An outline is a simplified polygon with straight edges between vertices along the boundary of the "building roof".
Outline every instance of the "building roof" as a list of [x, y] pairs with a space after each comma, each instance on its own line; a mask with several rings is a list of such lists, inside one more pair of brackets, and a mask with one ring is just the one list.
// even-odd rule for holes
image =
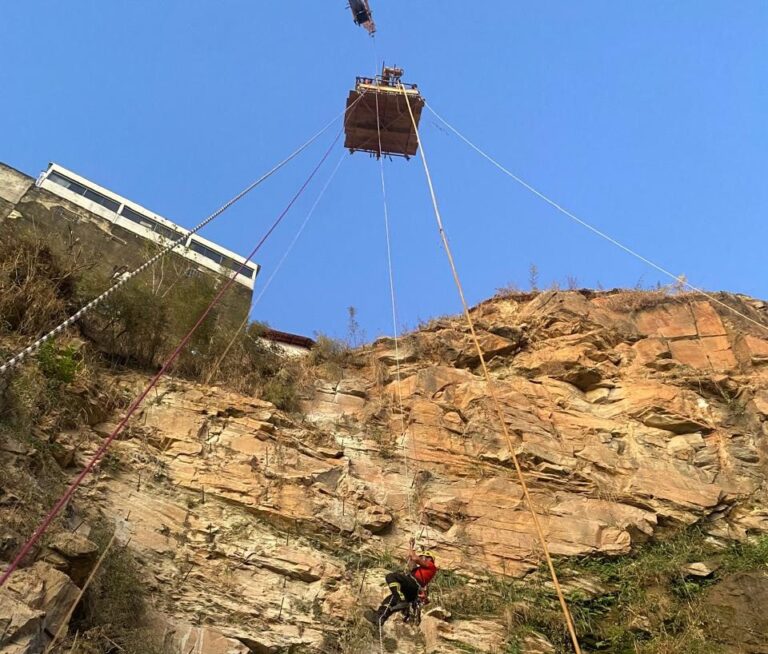
[[313, 339], [303, 336], [280, 331], [271, 329], [267, 329], [262, 335], [264, 339], [283, 344], [296, 346], [307, 349], [312, 349], [316, 343]]

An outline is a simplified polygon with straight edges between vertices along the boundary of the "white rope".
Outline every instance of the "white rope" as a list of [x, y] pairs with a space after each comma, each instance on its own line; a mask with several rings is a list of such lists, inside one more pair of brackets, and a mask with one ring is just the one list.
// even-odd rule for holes
[[[375, 96], [376, 106], [377, 132], [379, 151], [380, 172], [384, 213], [390, 290], [392, 306], [397, 366], [398, 391], [400, 403], [401, 427], [401, 437], [405, 432], [400, 383], [400, 376], [398, 346], [398, 336], [396, 320], [396, 309], [394, 289], [394, 281], [392, 265], [388, 207], [382, 155], [382, 144], [378, 92]], [[383, 635], [383, 623], [380, 615], [378, 621], [379, 654], [385, 654]], [[374, 33], [372, 37], [372, 45], [374, 49], [374, 69], [372, 77], [375, 78], [378, 73], [378, 54], [377, 41]], [[409, 514], [412, 521], [412, 502], [409, 488], [407, 493]], [[404, 459], [404, 470], [407, 484], [408, 476], [408, 461], [406, 452]]]
[[558, 211], [588, 230], [661, 273], [694, 292], [698, 293], [735, 314], [761, 328], [768, 331], [768, 325], [762, 323], [735, 309], [712, 294], [700, 288], [689, 283], [680, 276], [676, 275], [642, 255], [575, 215], [516, 175], [468, 139], [434, 110], [429, 104], [425, 102], [426, 106], [438, 120], [475, 151], [501, 171], [526, 189], [553, 207]]
[[[379, 97], [377, 92], [375, 96], [376, 110], [377, 134], [379, 150], [380, 179], [383, 203], [383, 214], [386, 242], [389, 287], [395, 349], [397, 392], [397, 397], [401, 426], [400, 445], [403, 450], [404, 473], [408, 487], [407, 491], [408, 513], [415, 532], [416, 528], [414, 517], [414, 504], [413, 499], [415, 479], [409, 462], [408, 447], [413, 448], [413, 444], [407, 433], [401, 383], [400, 349], [399, 338], [398, 317], [392, 252], [391, 233], [387, 192], [382, 145]], [[376, 54], [376, 67], [378, 67], [378, 56], [374, 39], [374, 47]], [[408, 446], [404, 443], [408, 439]]]
[[[253, 308], [258, 304], [268, 289], [302, 234], [331, 183], [335, 177], [342, 163], [347, 156], [347, 152], [344, 152], [311, 208], [308, 214], [286, 250], [283, 254], [279, 262], [256, 298], [253, 303]], [[235, 336], [235, 339], [239, 333], [247, 324], [248, 320], [248, 315]], [[245, 331], [246, 337], [253, 342], [259, 344]]]
[[318, 206], [335, 177], [343, 161], [349, 156], [345, 150], [313, 204], [300, 227], [272, 273], [256, 298], [253, 303], [254, 308], [258, 304], [269, 288], [272, 282], [282, 267], [294, 247], [302, 235], [310, 220], [313, 216]]
[[129, 281], [153, 265], [167, 254], [186, 242], [188, 238], [196, 233], [235, 204], [297, 156], [322, 135], [342, 116], [348, 111], [351, 107], [337, 116], [307, 141], [288, 156], [205, 219], [188, 233], [181, 236], [133, 271], [126, 273], [108, 289], [100, 295], [85, 305], [62, 323], [7, 361], [0, 366], [0, 376], [18, 366], [29, 356], [37, 351], [42, 345], [56, 336], [72, 325], [85, 314], [105, 300]]

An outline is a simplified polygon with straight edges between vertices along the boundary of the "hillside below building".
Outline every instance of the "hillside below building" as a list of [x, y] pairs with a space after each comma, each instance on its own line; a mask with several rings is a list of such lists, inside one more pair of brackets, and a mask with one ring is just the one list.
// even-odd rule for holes
[[[0, 593], [0, 619], [0, 654], [36, 654], [51, 637], [95, 558], [94, 525], [105, 520], [138, 563], [149, 604], [145, 619], [163, 643], [161, 651], [176, 654], [369, 654], [383, 650], [407, 654], [571, 652], [548, 577], [541, 569], [541, 551], [464, 321], [444, 317], [395, 342], [385, 338], [361, 349], [305, 358], [300, 407], [285, 413], [260, 397], [176, 379], [165, 380], [81, 492], [58, 530]], [[719, 304], [697, 294], [667, 295], [664, 291], [552, 292], [499, 296], [471, 310], [508, 425], [586, 652], [765, 654], [768, 628], [763, 605], [768, 598], [768, 331], [727, 310], [729, 306], [768, 328], [768, 304], [746, 297], [717, 293]], [[436, 553], [439, 572], [420, 628], [392, 619], [380, 638], [360, 616], [386, 594], [383, 573], [399, 565], [411, 535]], [[34, 432], [54, 452], [64, 477], [74, 476], [120, 416], [95, 410], [80, 427]], [[23, 535], [8, 520], [32, 493], [9, 482], [0, 494], [0, 558], [7, 561]], [[41, 454], [24, 435], [0, 429], [0, 469], [33, 471]], [[147, 381], [142, 372], [104, 373], [129, 398]], [[63, 652], [73, 652], [81, 618], [73, 620]]]
[[260, 267], [197, 234], [190, 236], [189, 231], [161, 216], [57, 164], [51, 164], [36, 180], [0, 162], [0, 237], [3, 232], [38, 239], [59, 251], [68, 250], [85, 260], [104, 280], [115, 279], [121, 274], [134, 269], [178, 238], [185, 237], [183, 243], [137, 281], [141, 284], [165, 284], [170, 287], [176, 278], [198, 275], [210, 280], [215, 288], [234, 274], [236, 282], [219, 305], [224, 319], [233, 324], [243, 320], [250, 309], [253, 288]]

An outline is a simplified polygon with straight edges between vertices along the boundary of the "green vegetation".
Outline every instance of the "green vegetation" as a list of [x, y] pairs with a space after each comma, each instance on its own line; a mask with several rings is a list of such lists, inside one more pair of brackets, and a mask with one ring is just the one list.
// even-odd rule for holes
[[[606, 590], [593, 597], [577, 591], [569, 592], [568, 601], [581, 640], [587, 651], [602, 651], [620, 654], [715, 654], [721, 651], [713, 641], [702, 602], [704, 591], [729, 573], [764, 569], [768, 564], [768, 536], [746, 542], [719, 547], [711, 543], [699, 528], [691, 528], [665, 541], [648, 545], [629, 556], [617, 558], [588, 558], [578, 561], [569, 560], [559, 563], [561, 581], [590, 579]], [[435, 602], [459, 619], [494, 618], [505, 622], [509, 632], [508, 651], [515, 652], [527, 633], [535, 632], [545, 635], [561, 652], [569, 651], [569, 640], [556, 597], [544, 580], [548, 579], [548, 572], [543, 569], [525, 581], [496, 577], [479, 580], [471, 580], [447, 571], [441, 571], [433, 583], [431, 593]], [[718, 571], [711, 579], [687, 575], [684, 568], [693, 562], [709, 562]]]
[[75, 378], [81, 362], [79, 360], [76, 347], [72, 345], [61, 348], [57, 347], [55, 343], [48, 341], [42, 345], [37, 354], [38, 363], [41, 370], [46, 377], [51, 380], [63, 383], [71, 383]]
[[[0, 523], [5, 529], [5, 539], [0, 549], [0, 558], [14, 552], [29, 535], [65, 488], [68, 475], [63, 469], [71, 464], [77, 445], [61, 433], [99, 422], [122, 401], [120, 392], [96, 373], [74, 345], [59, 346], [49, 343], [42, 348], [37, 358], [30, 358], [13, 374], [0, 380], [0, 444], [19, 456], [4, 455], [4, 480], [0, 495], [8, 494], [14, 500], [0, 504]], [[60, 528], [64, 517], [59, 517], [47, 534], [52, 537]]]
[[501, 615], [506, 607], [523, 598], [523, 587], [517, 582], [500, 577], [494, 577], [483, 580], [470, 580], [449, 571], [443, 570], [436, 577], [431, 586], [431, 595], [436, 598], [440, 605], [458, 617], [465, 618], [470, 618], [493, 615]]
[[[575, 570], [595, 576], [611, 590], [609, 594], [592, 600], [574, 598], [575, 612], [582, 630], [593, 635], [596, 647], [613, 652], [679, 653], [718, 652], [707, 629], [706, 616], [700, 606], [702, 593], [719, 579], [732, 572], [761, 569], [768, 565], [768, 537], [728, 545], [724, 548], [717, 547], [708, 541], [700, 529], [694, 527], [664, 541], [645, 547], [633, 556], [616, 559], [586, 559], [577, 565]], [[686, 575], [685, 565], [706, 560], [718, 570], [711, 579]], [[644, 624], [638, 623], [637, 616], [645, 616]]]
[[[56, 341], [46, 343], [37, 353], [37, 369], [50, 382], [48, 390], [74, 383], [90, 368], [128, 365], [155, 371], [180, 340], [195, 325], [217, 291], [214, 280], [207, 276], [190, 274], [189, 266], [170, 261], [157, 263], [158, 269], [117, 290]], [[74, 245], [47, 244], [39, 237], [4, 234], [0, 243], [0, 340], [3, 352], [9, 354], [62, 321], [71, 313], [110, 286], [111, 280], [98, 271], [94, 262], [86, 262]], [[261, 338], [266, 326], [260, 324], [236, 325], [225, 311], [214, 307], [198, 327], [174, 364], [171, 374], [194, 381], [218, 384], [246, 394], [257, 394], [287, 411], [297, 410], [301, 385], [306, 374], [299, 364], [279, 356], [279, 351]], [[21, 402], [11, 411], [19, 417], [24, 414], [39, 415], [46, 398], [39, 391], [43, 385], [35, 382], [32, 389], [17, 388], [16, 398]], [[346, 358], [346, 348], [326, 338], [321, 344], [317, 360], [328, 366], [340, 366]], [[16, 384], [29, 384], [29, 376], [37, 373], [27, 371]], [[73, 336], [83, 336], [86, 342], [71, 343]], [[47, 399], [59, 404], [55, 395]]]
[[[126, 400], [107, 372], [122, 365], [154, 371], [179, 338], [196, 322], [215, 290], [210, 279], [167, 270], [156, 279], [140, 279], [114, 293], [102, 305], [42, 347], [9, 375], [0, 378], [0, 431], [5, 477], [1, 492], [0, 522], [3, 526], [0, 559], [12, 557], [62, 492], [70, 474], [64, 471], [71, 464], [85, 434], [81, 427], [99, 423]], [[53, 327], [111, 284], [71, 246], [2, 233], [0, 237], [0, 357], [4, 360]], [[172, 374], [196, 381], [211, 381], [245, 393], [255, 393], [289, 411], [297, 408], [302, 371], [294, 362], [286, 361], [260, 337], [264, 327], [255, 323], [240, 329], [215, 310], [208, 315], [176, 363]], [[93, 654], [119, 651], [137, 654], [158, 654], [165, 651], [141, 624], [146, 599], [140, 571], [127, 550], [116, 548], [108, 557], [104, 567], [78, 611], [72, 633], [79, 630], [78, 652]], [[102, 471], [117, 472], [122, 461], [109, 451], [100, 463]], [[64, 528], [62, 516], [50, 528], [48, 538]]]

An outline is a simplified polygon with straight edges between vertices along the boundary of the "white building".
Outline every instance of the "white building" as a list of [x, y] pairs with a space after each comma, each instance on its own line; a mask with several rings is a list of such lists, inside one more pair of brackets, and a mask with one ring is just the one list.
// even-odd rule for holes
[[260, 268], [257, 264], [247, 263], [245, 258], [197, 235], [190, 235], [189, 231], [167, 219], [55, 163], [50, 163], [48, 169], [41, 174], [36, 182], [38, 186], [67, 200], [108, 221], [161, 246], [167, 246], [184, 236], [183, 242], [173, 251], [199, 265], [226, 276], [236, 273], [236, 282], [252, 290]]

